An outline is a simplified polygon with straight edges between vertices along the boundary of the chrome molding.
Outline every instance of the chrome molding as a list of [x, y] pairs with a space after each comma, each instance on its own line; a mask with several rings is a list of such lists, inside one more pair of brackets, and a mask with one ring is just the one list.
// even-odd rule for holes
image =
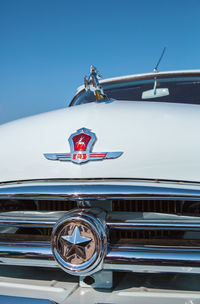
[[[116, 265], [129, 265], [130, 268], [135, 265], [139, 265], [160, 266], [158, 267], [165, 266], [185, 267], [187, 264], [187, 267], [200, 267], [200, 248], [191, 248], [189, 247], [181, 248], [166, 246], [161, 247], [157, 246], [132, 246], [116, 245], [112, 245], [109, 249], [104, 261], [105, 265], [104, 265], [104, 269], [110, 269], [112, 264], [115, 264], [115, 268], [116, 270]], [[123, 266], [121, 269], [117, 267], [119, 270], [123, 270]], [[109, 268], [106, 265], [110, 265]]]
[[107, 217], [106, 224], [109, 229], [124, 230], [171, 230], [196, 231], [200, 231], [200, 221], [199, 217], [191, 216], [183, 216], [172, 214], [155, 213], [149, 212], [110, 212]]
[[66, 214], [66, 211], [55, 211], [51, 212], [43, 211], [15, 211], [13, 212], [0, 212], [0, 227], [4, 226], [17, 227], [36, 227], [47, 228], [51, 228], [55, 225], [59, 218]]
[[98, 185], [99, 184], [73, 185], [56, 185], [51, 183], [46, 185], [32, 185], [8, 186], [4, 186], [0, 187], [0, 199], [36, 199], [40, 200], [44, 199], [69, 200], [76, 200], [103, 199], [135, 199], [133, 198], [142, 199], [177, 199], [181, 199], [200, 200], [200, 190], [187, 189], [183, 189], [167, 187], [146, 186], [126, 185], [108, 185], [104, 184]]
[[[200, 221], [198, 217], [187, 216], [171, 215], [167, 215], [159, 214], [151, 215], [150, 219], [145, 218], [145, 214], [148, 218], [148, 213], [118, 212], [108, 212], [106, 219], [106, 225], [108, 229], [131, 230], [175, 230], [200, 231]], [[51, 212], [43, 211], [15, 211], [13, 212], [0, 212], [0, 227], [8, 226], [11, 227], [16, 227], [53, 228], [57, 221], [66, 214], [66, 211], [55, 211]]]
[[118, 223], [112, 222], [108, 222], [107, 225], [110, 229], [131, 230], [176, 230], [199, 231], [200, 231], [200, 221], [199, 223], [195, 223], [189, 222], [190, 223], [184, 222], [180, 223], [162, 222], [159, 223], [159, 222], [156, 223], [144, 221], [145, 222], [124, 223], [126, 222]]
[[5, 243], [0, 243], [0, 261], [2, 259], [1, 258], [5, 258], [10, 259], [8, 258], [23, 259], [30, 259], [49, 260], [53, 260], [53, 255], [52, 255], [50, 243], [46, 242], [23, 242], [9, 243], [3, 242]]
[[[169, 247], [147, 246], [130, 246], [114, 245], [109, 247], [104, 260], [103, 269], [105, 270], [120, 271], [134, 271], [141, 272], [145, 271], [152, 272], [177, 272], [200, 273], [200, 248], [183, 248]], [[27, 244], [21, 243], [7, 244], [5, 243], [0, 245], [0, 264], [15, 265], [47, 267], [59, 267], [57, 262], [53, 259], [53, 255], [49, 243]]]

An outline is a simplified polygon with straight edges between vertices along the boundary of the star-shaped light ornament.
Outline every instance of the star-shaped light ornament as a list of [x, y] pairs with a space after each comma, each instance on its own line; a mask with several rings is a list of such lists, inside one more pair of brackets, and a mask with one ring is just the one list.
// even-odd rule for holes
[[86, 257], [85, 248], [89, 243], [92, 239], [87, 237], [82, 236], [78, 227], [76, 225], [71, 235], [63, 236], [62, 235], [62, 239], [68, 243], [68, 251], [66, 254], [67, 259], [75, 254], [79, 257], [83, 259], [87, 258]]

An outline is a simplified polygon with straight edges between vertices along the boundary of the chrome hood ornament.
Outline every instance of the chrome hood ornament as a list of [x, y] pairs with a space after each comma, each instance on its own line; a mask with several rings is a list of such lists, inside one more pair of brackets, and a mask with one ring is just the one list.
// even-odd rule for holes
[[113, 159], [118, 157], [122, 155], [123, 152], [92, 152], [92, 148], [97, 138], [96, 137], [95, 133], [91, 132], [90, 130], [85, 128], [81, 128], [71, 135], [68, 140], [69, 140], [70, 148], [70, 153], [52, 153], [44, 154], [45, 158], [49, 160], [70, 161], [71, 161], [77, 164], [81, 164], [90, 161], [96, 160]]
[[[52, 232], [52, 251], [55, 258], [63, 270], [74, 275], [80, 275], [92, 273], [99, 271], [101, 269], [104, 256], [105, 256], [107, 243], [104, 220], [105, 215], [102, 211], [98, 211], [95, 213], [90, 212], [79, 209], [70, 212], [60, 219], [56, 224]], [[94, 217], [99, 214], [99, 219]]]
[[89, 90], [93, 92], [96, 97], [97, 102], [98, 101], [106, 99], [107, 97], [103, 90], [102, 86], [99, 83], [99, 79], [103, 78], [102, 77], [97, 69], [92, 65], [90, 67], [90, 73], [89, 77], [85, 76], [84, 81], [85, 86], [85, 90], [87, 91]]

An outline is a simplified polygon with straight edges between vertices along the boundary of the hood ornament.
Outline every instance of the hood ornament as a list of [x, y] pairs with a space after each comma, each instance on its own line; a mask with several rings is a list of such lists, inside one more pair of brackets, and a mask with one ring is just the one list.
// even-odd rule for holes
[[93, 92], [96, 97], [97, 102], [98, 101], [102, 100], [107, 99], [107, 97], [103, 90], [102, 86], [99, 83], [99, 79], [103, 78], [102, 77], [97, 69], [92, 65], [90, 67], [90, 73], [89, 77], [85, 76], [84, 81], [85, 86], [85, 90], [87, 91], [89, 90]]
[[45, 158], [49, 160], [70, 161], [71, 161], [77, 164], [81, 164], [90, 161], [109, 159], [113, 159], [117, 158], [122, 155], [123, 152], [92, 152], [92, 148], [97, 138], [96, 137], [95, 133], [91, 132], [90, 130], [85, 128], [81, 128], [71, 135], [68, 140], [70, 145], [70, 153], [50, 153], [44, 154]]

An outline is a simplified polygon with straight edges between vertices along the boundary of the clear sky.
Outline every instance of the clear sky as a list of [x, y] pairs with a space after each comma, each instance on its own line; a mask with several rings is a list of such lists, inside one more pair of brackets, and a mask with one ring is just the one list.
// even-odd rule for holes
[[52, 304], [54, 303], [48, 300], [34, 299], [29, 298], [25, 298], [10, 296], [0, 296], [0, 303], [3, 304]]
[[72, 98], [78, 86], [83, 83], [83, 78], [89, 71], [90, 64], [97, 66], [104, 78], [123, 75], [152, 71], [164, 46], [168, 47], [159, 70], [190, 69], [200, 69], [200, 0], [194, 0], [103, 0], [99, 1], [81, 0], [0, 0], [0, 124], [18, 118], [67, 106]]

